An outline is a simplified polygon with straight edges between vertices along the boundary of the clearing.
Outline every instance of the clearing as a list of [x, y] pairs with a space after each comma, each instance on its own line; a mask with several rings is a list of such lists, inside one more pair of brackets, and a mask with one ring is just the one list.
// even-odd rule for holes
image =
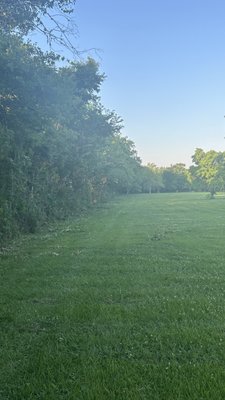
[[57, 229], [45, 234], [27, 236], [16, 242], [12, 248], [1, 255], [0, 262], [0, 400], [7, 400], [169, 400], [221, 400], [225, 398], [225, 199], [208, 200], [205, 194], [174, 194], [135, 195], [117, 199], [81, 218], [60, 225]]

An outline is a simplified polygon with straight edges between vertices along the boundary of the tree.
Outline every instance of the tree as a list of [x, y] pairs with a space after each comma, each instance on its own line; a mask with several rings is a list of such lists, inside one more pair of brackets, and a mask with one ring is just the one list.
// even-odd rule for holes
[[[53, 52], [43, 53], [40, 48], [25, 41], [24, 36], [34, 29], [42, 29], [47, 36], [55, 34], [51, 27], [49, 31], [44, 29], [45, 17], [50, 18], [52, 24], [57, 23], [50, 11], [54, 12], [56, 6], [65, 17], [71, 13], [70, 7], [76, 2], [70, 0], [1, 0], [0, 5], [0, 188], [0, 241], [9, 239], [19, 232], [33, 232], [42, 224], [51, 220], [64, 218], [88, 207], [114, 193], [122, 194], [141, 191], [140, 180], [141, 162], [138, 156], [133, 142], [121, 135], [122, 120], [113, 111], [105, 110], [99, 96], [101, 85], [105, 76], [99, 72], [99, 65], [90, 57], [84, 62], [67, 62], [64, 67], [58, 67], [59, 56]], [[62, 25], [57, 25], [59, 36], [67, 31], [61, 32]]]
[[161, 170], [156, 165], [152, 163], [148, 163], [146, 169], [147, 167], [148, 181], [148, 189], [149, 193], [155, 192], [159, 192], [163, 187], [164, 186], [163, 184]]
[[203, 178], [202, 177], [198, 175], [198, 168], [196, 165], [192, 165], [189, 167], [189, 171], [191, 186], [191, 190], [198, 192], [206, 192], [208, 189], [207, 185]]
[[162, 174], [164, 186], [164, 191], [169, 192], [182, 192], [190, 190], [191, 186], [191, 180], [190, 175], [188, 169], [186, 169], [185, 164], [179, 163], [176, 164], [162, 169]]
[[133, 142], [120, 134], [122, 120], [114, 112], [105, 110], [100, 101], [99, 94], [104, 75], [99, 72], [98, 64], [90, 58], [83, 62], [72, 62], [61, 68], [56, 67], [57, 57], [53, 54], [45, 54], [35, 46], [24, 42], [20, 36], [0, 33], [0, 73], [2, 78], [0, 84], [0, 240], [10, 238], [20, 231], [33, 232], [43, 223], [53, 219], [63, 218], [90, 206], [113, 193], [126, 193], [140, 191], [139, 176], [140, 162]]
[[152, 163], [148, 163], [146, 167], [141, 165], [137, 171], [137, 181], [139, 184], [139, 188], [138, 192], [147, 193], [151, 194], [152, 193], [158, 192], [163, 188], [163, 184], [162, 177], [161, 169], [156, 166], [156, 165]]
[[225, 152], [217, 152], [213, 150], [206, 152], [199, 148], [197, 148], [194, 155], [193, 154], [192, 159], [195, 165], [195, 174], [199, 177], [205, 182], [210, 193], [212, 198], [213, 198], [216, 192], [220, 190], [224, 190], [225, 184]]
[[126, 137], [123, 137], [120, 132], [116, 132], [107, 142], [107, 146], [103, 154], [103, 173], [106, 178], [106, 183], [108, 188], [110, 192], [124, 194], [140, 192], [139, 170], [141, 163], [141, 161], [137, 154], [134, 143]]

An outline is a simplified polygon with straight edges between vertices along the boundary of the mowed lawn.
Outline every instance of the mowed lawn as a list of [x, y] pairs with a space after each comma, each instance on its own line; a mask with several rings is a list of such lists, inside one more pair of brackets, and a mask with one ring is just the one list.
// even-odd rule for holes
[[209, 200], [206, 194], [178, 194], [133, 195], [117, 199], [81, 218], [70, 221], [47, 233], [24, 237], [1, 254], [0, 265], [0, 400], [103, 400], [160, 400], [202, 400], [225, 400], [225, 198]]

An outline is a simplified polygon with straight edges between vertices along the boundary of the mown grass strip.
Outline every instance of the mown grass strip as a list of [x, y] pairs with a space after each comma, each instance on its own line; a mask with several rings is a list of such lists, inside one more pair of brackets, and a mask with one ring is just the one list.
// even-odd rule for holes
[[85, 217], [61, 225], [58, 230], [42, 235], [28, 236], [15, 244], [15, 248], [1, 255], [0, 336], [0, 399], [9, 400], [36, 399], [49, 400], [64, 399], [69, 400], [134, 399], [192, 399], [217, 400], [225, 398], [225, 245], [225, 203], [223, 198], [208, 200], [204, 194], [182, 194], [137, 195], [119, 199]]

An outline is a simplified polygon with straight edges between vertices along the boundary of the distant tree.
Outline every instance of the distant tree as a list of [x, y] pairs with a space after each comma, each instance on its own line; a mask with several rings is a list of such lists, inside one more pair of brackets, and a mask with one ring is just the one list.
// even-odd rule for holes
[[194, 155], [193, 154], [192, 159], [195, 165], [195, 172], [196, 176], [200, 177], [206, 184], [207, 188], [211, 195], [211, 197], [214, 197], [215, 193], [218, 191], [224, 190], [225, 186], [225, 152], [217, 152], [213, 150], [206, 152], [199, 148], [197, 148]]
[[191, 178], [188, 169], [186, 169], [185, 164], [181, 163], [176, 164], [166, 168], [162, 168], [162, 175], [164, 186], [164, 191], [169, 192], [184, 192], [190, 190], [191, 186]]
[[106, 149], [103, 153], [102, 163], [104, 175], [107, 178], [105, 183], [110, 191], [119, 193], [124, 194], [132, 193], [136, 193], [141, 191], [140, 184], [140, 175], [141, 161], [137, 154], [134, 143], [126, 137], [123, 137], [119, 132], [107, 141], [107, 145]]
[[192, 191], [201, 192], [206, 192], [208, 189], [207, 183], [205, 181], [202, 177], [198, 175], [198, 167], [195, 165], [191, 165], [189, 168], [189, 173], [191, 185], [191, 189]]
[[142, 166], [139, 172], [139, 179], [142, 193], [151, 193], [152, 191], [153, 178], [153, 174], [147, 166]]
[[159, 192], [164, 186], [162, 177], [162, 173], [161, 169], [157, 167], [154, 163], [148, 163], [147, 166], [148, 171], [149, 175], [149, 193], [155, 192]]

